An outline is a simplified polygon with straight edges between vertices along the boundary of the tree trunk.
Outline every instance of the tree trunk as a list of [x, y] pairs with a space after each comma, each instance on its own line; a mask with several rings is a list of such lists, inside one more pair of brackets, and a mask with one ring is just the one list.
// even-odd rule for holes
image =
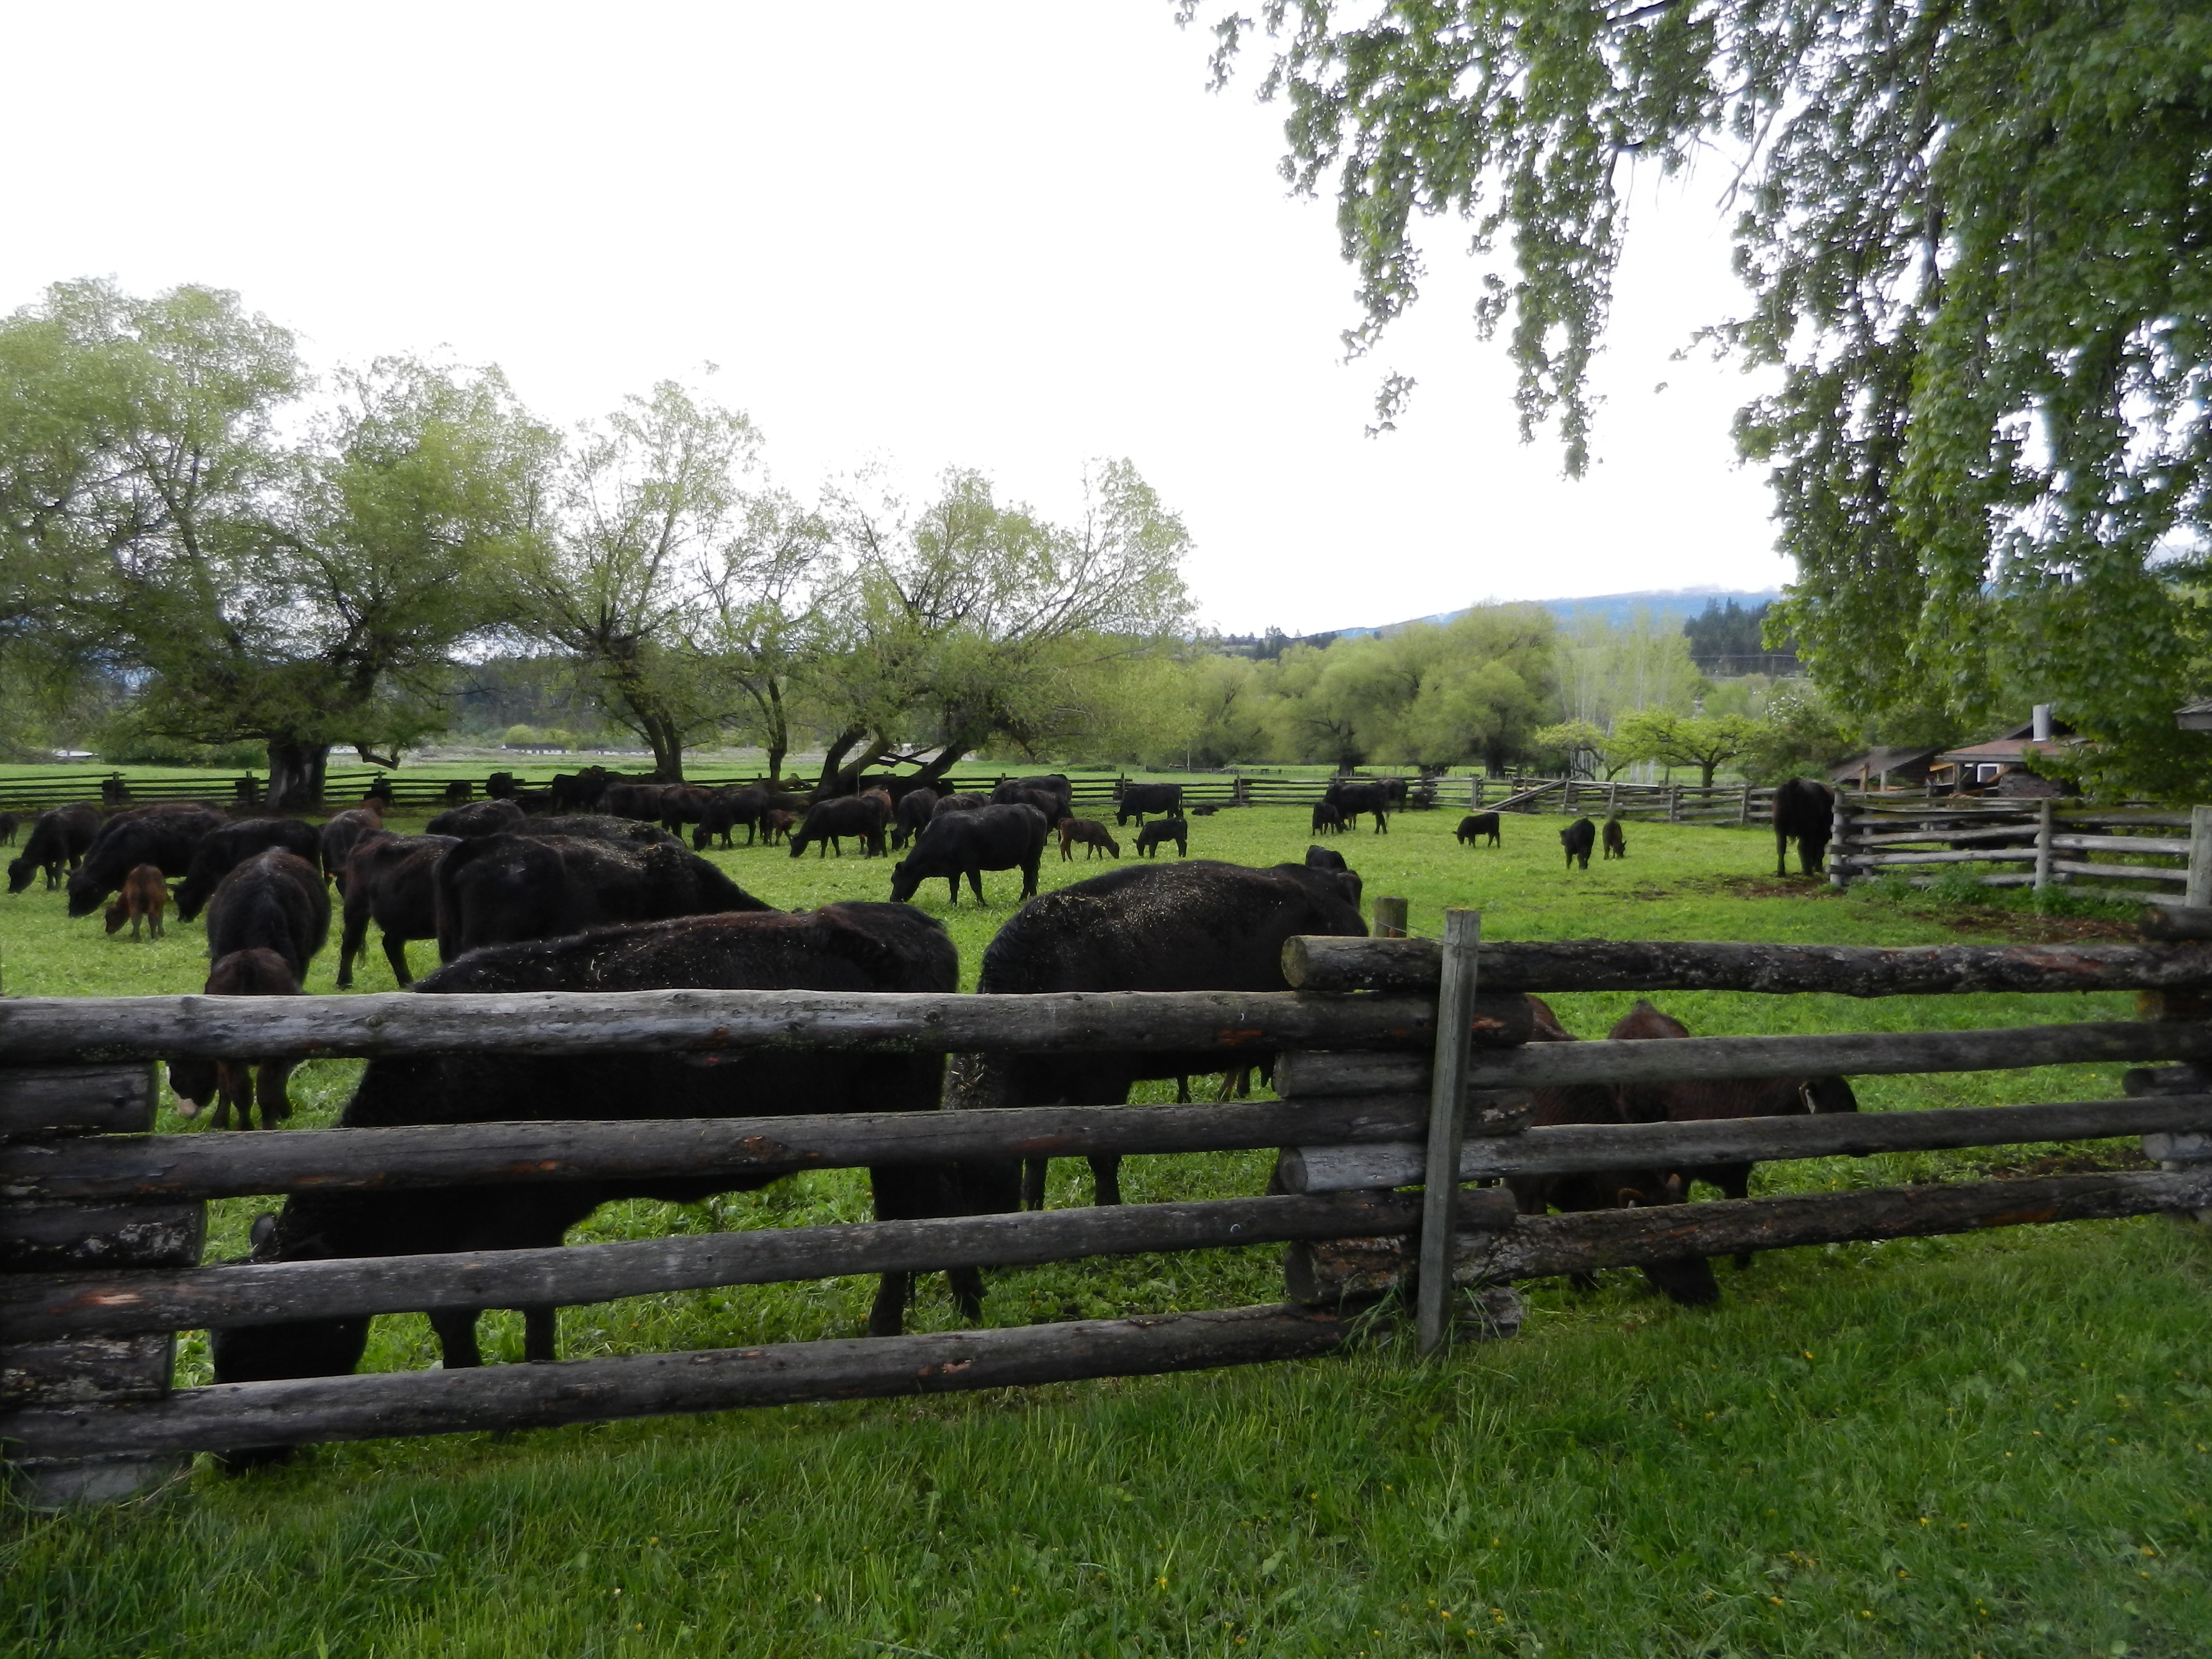
[[789, 728], [778, 681], [771, 676], [765, 684], [766, 726], [767, 783], [771, 790], [781, 789], [781, 768], [789, 747]]
[[644, 733], [654, 756], [656, 781], [663, 783], [680, 783], [684, 781], [683, 744], [680, 732], [665, 714], [657, 712], [643, 715]]
[[848, 761], [837, 770], [833, 792], [842, 796], [858, 793], [860, 778], [866, 769], [894, 746], [888, 738], [878, 736], [870, 738], [855, 758]]
[[817, 787], [826, 795], [837, 793], [837, 784], [844, 757], [866, 734], [866, 727], [852, 726], [842, 731], [826, 750]]
[[270, 737], [267, 741], [269, 775], [267, 806], [270, 811], [312, 811], [319, 805], [324, 793], [327, 759], [327, 744], [295, 737]]
[[1702, 787], [1709, 789], [1713, 787], [1718, 763], [1715, 761], [1700, 763]]

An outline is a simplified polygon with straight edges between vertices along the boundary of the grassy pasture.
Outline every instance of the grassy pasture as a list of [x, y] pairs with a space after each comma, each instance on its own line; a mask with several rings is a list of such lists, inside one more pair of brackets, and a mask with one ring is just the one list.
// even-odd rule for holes
[[[1152, 1654], [2177, 1655], [2203, 1651], [2208, 1598], [2207, 1246], [2195, 1233], [2151, 1220], [1785, 1254], [1723, 1279], [1720, 1309], [1679, 1310], [1621, 1273], [1592, 1297], [1537, 1287], [1526, 1334], [1425, 1365], [1390, 1352], [1252, 1371], [554, 1431], [342, 1446], [238, 1481], [201, 1472], [183, 1488], [112, 1513], [9, 1521], [0, 1644], [35, 1654]], [[1771, 878], [1771, 841], [1759, 832], [1632, 824], [1628, 860], [1563, 873], [1554, 819], [1508, 819], [1503, 850], [1459, 848], [1443, 811], [1338, 842], [1376, 893], [1404, 893], [1424, 933], [1448, 904], [1479, 905], [1492, 938], [1735, 938], [1867, 944], [2061, 937], [2111, 929], [1995, 907], [1905, 906]], [[562, 1353], [573, 1357], [855, 1334], [870, 1287], [845, 1280], [653, 1297], [563, 1311]], [[994, 1274], [986, 1317], [996, 1323], [1272, 1300], [1280, 1293], [1275, 1249], [1100, 1261]], [[0, 968], [10, 994], [70, 995], [191, 991], [205, 970], [198, 926], [138, 945], [63, 917], [59, 893], [0, 900]], [[1689, 994], [1657, 999], [1700, 1033], [1972, 1026], [2129, 1016], [2127, 998], [1783, 999]], [[835, 1172], [700, 1206], [615, 1206], [576, 1237], [609, 1238], [863, 1218], [865, 1180]], [[2115, 1094], [2112, 1067], [1863, 1081], [1869, 1110]], [[887, 866], [742, 848], [713, 855], [764, 900], [792, 908], [887, 892]], [[2032, 1164], [2054, 1148], [1770, 1166], [1761, 1191], [1880, 1184]], [[1300, 856], [1308, 839], [1303, 811], [1261, 808], [1193, 821], [1193, 853], [1255, 864]], [[1253, 1154], [1128, 1161], [1133, 1200], [1257, 1192], [1268, 1160]], [[994, 876], [986, 908], [921, 896], [954, 929], [971, 985], [983, 944], [1012, 908], [1016, 878]], [[426, 1321], [378, 1321], [372, 1367], [433, 1364]], [[317, 1061], [295, 1087], [310, 1124], [333, 1117], [358, 1067]], [[1629, 998], [1558, 998], [1570, 1028], [1598, 1036]], [[255, 1202], [215, 1206], [213, 1255], [235, 1254]], [[1086, 1201], [1087, 1173], [1056, 1164], [1054, 1203]], [[941, 1284], [924, 1288], [916, 1328], [952, 1323]], [[520, 1358], [520, 1321], [489, 1317], [495, 1352]], [[374, 947], [356, 983], [391, 988]], [[204, 1350], [185, 1345], [183, 1381], [204, 1378]], [[331, 990], [335, 948], [318, 961], [309, 989]], [[1050, 854], [1048, 886], [1089, 873]]]

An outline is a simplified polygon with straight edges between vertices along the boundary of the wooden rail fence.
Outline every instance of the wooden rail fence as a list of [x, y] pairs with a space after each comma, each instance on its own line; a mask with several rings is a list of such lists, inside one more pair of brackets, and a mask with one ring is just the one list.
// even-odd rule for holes
[[[1969, 866], [1969, 878], [1981, 886], [2045, 889], [2063, 885], [2089, 896], [2198, 909], [2212, 903], [2212, 806], [2173, 812], [2069, 808], [2048, 800], [2004, 805], [1879, 806], [1838, 797], [1828, 861], [1831, 883], [1839, 888], [1876, 877], [1905, 879], [1924, 888], [1941, 878], [1929, 872], [1948, 866]], [[1990, 871], [1990, 865], [2026, 867]]]
[[[1444, 940], [1294, 939], [1285, 951], [1290, 993], [1003, 997], [686, 991], [533, 996], [0, 1000], [0, 1437], [33, 1503], [120, 1498], [171, 1476], [191, 1453], [1145, 1374], [1313, 1356], [1391, 1329], [1374, 1305], [1410, 1289], [1425, 1349], [1454, 1326], [1500, 1334], [1517, 1327], [1515, 1279], [1794, 1245], [2212, 1207], [2212, 913], [2168, 912], [2160, 940], [2130, 946], [1897, 949], [1679, 943], [1481, 944], [1473, 915], [1449, 916]], [[935, 1051], [1138, 1050], [1276, 1055], [1277, 1102], [302, 1131], [274, 1134], [155, 1134], [152, 1057], [714, 1051], [757, 1046]], [[172, 1388], [175, 1333], [196, 1328], [482, 1306], [576, 1305], [672, 1290], [1267, 1243], [1287, 1246], [1283, 1304], [1022, 1328], [436, 1371]], [[1255, 1198], [744, 1231], [548, 1249], [203, 1267], [204, 1205], [226, 1196], [678, 1176], [744, 1176], [906, 1161], [1278, 1149], [1277, 1192]], [[1534, 1044], [1525, 992], [1682, 989], [1851, 994], [2134, 990], [2149, 1018], [1995, 1030]], [[1886, 1152], [2137, 1135], [2160, 1170], [1899, 1188], [1559, 1216], [1520, 1215], [1496, 1180], [1523, 1175]], [[1579, 1084], [1979, 1069], [2132, 1061], [2125, 1098], [1856, 1115], [1531, 1128], [1531, 1091]]]

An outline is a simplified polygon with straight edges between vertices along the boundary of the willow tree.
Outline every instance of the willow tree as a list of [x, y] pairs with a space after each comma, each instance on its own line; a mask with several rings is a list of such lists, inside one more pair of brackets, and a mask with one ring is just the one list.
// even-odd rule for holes
[[319, 796], [325, 753], [339, 743], [392, 765], [399, 746], [444, 725], [443, 702], [454, 652], [500, 621], [507, 600], [498, 572], [531, 533], [549, 436], [518, 409], [496, 371], [465, 372], [397, 357], [336, 375], [313, 405], [289, 334], [223, 291], [187, 286], [141, 300], [102, 283], [73, 283], [0, 324], [0, 532], [8, 609], [55, 654], [98, 660], [139, 686], [132, 718], [147, 731], [199, 743], [265, 743], [272, 803], [303, 805]]
[[811, 683], [837, 726], [823, 765], [823, 788], [847, 789], [866, 767], [887, 757], [915, 764], [922, 779], [941, 778], [969, 750], [995, 740], [1041, 757], [1093, 738], [1108, 721], [1106, 702], [1126, 682], [1121, 671], [1131, 659], [1158, 650], [1188, 617], [1180, 568], [1190, 540], [1183, 526], [1128, 461], [1099, 463], [1085, 477], [1081, 514], [1073, 523], [1053, 523], [1024, 504], [1000, 501], [988, 477], [969, 469], [947, 471], [934, 498], [916, 510], [884, 490], [853, 487], [834, 494], [828, 513], [845, 568], [836, 602], [825, 611]]
[[[1741, 314], [1709, 318], [1708, 338], [1780, 381], [1737, 418], [1741, 452], [1770, 466], [1782, 545], [1799, 570], [1769, 637], [1793, 635], [1815, 678], [1853, 715], [1904, 719], [1934, 710], [1971, 727], [2045, 698], [2100, 744], [2088, 766], [2102, 784], [2172, 792], [2197, 787], [2211, 770], [2202, 739], [2175, 732], [2169, 711], [2207, 676], [2206, 539], [2212, 436], [2203, 404], [2212, 370], [2212, 244], [2204, 184], [2212, 160], [2212, 18], [2196, 0], [1386, 0], [1379, 5], [1270, 0], [1250, 16], [1183, 0], [1182, 15], [1212, 18], [1219, 78], [1256, 34], [1276, 45], [1261, 88], [1288, 103], [1286, 177], [1309, 192], [1334, 179], [1343, 252], [1357, 270], [1360, 317], [1347, 342], [1368, 353], [1421, 289], [1420, 220], [1457, 219], [1491, 270], [1475, 325], [1508, 330], [1524, 436], [1555, 422], [1570, 474], [1585, 470], [1591, 442], [1590, 367], [1605, 329], [1635, 173], [1679, 173], [1701, 154], [1732, 158], [1736, 268], [1751, 296]], [[1395, 372], [1382, 380], [1377, 417], [1387, 427], [1414, 384]]]

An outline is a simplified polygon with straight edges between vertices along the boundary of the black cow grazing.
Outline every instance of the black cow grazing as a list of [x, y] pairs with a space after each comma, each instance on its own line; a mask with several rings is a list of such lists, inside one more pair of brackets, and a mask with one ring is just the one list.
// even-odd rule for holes
[[1333, 781], [1324, 799], [1337, 809], [1346, 829], [1354, 826], [1359, 815], [1370, 812], [1375, 818], [1374, 833], [1388, 834], [1388, 817], [1394, 804], [1386, 782], [1352, 783], [1340, 780]]
[[1777, 841], [1777, 876], [1786, 876], [1786, 860], [1790, 842], [1796, 842], [1802, 874], [1819, 874], [1832, 833], [1835, 795], [1827, 786], [1812, 779], [1788, 779], [1775, 790], [1771, 817]]
[[463, 839], [471, 839], [516, 831], [527, 821], [522, 807], [511, 799], [489, 799], [450, 808], [432, 817], [425, 826], [425, 833]]
[[166, 803], [131, 809], [107, 820], [86, 850], [82, 864], [67, 878], [67, 915], [76, 918], [92, 915], [133, 869], [143, 864], [155, 864], [169, 878], [186, 875], [201, 841], [229, 823], [222, 811], [198, 803]]
[[[287, 1086], [295, 1062], [289, 1060], [215, 1060], [193, 1058], [169, 1061], [170, 1085], [179, 1098], [179, 1115], [193, 1116], [213, 1097], [216, 1103], [212, 1123], [218, 1129], [227, 1127], [235, 1105], [240, 1129], [252, 1129], [257, 1087], [264, 1128], [272, 1128], [292, 1113]], [[301, 983], [283, 957], [272, 949], [254, 948], [226, 954], [213, 963], [204, 989], [210, 995], [300, 995]], [[319, 896], [324, 890], [319, 876], [313, 885]]]
[[899, 797], [894, 812], [890, 844], [893, 850], [902, 851], [928, 823], [939, 805], [940, 798], [933, 787], [911, 788]]
[[511, 799], [519, 793], [517, 782], [513, 774], [507, 771], [500, 771], [490, 774], [486, 781], [485, 791], [488, 797], [493, 799]]
[[327, 877], [343, 895], [344, 870], [354, 849], [367, 837], [385, 833], [380, 811], [373, 806], [352, 808], [335, 815], [322, 828], [319, 840], [319, 862]]
[[660, 823], [669, 831], [680, 835], [684, 826], [702, 823], [713, 809], [716, 792], [701, 785], [678, 784], [662, 787]]
[[608, 775], [604, 768], [595, 765], [583, 769], [576, 774], [557, 774], [550, 780], [549, 792], [554, 810], [590, 811], [597, 808], [608, 783]]
[[207, 835], [195, 849], [188, 872], [175, 893], [179, 918], [191, 922], [209, 902], [220, 883], [234, 868], [254, 854], [273, 848], [281, 848], [320, 869], [321, 833], [318, 827], [296, 819], [261, 817], [228, 824]]
[[[1025, 994], [1071, 991], [1282, 991], [1288, 988], [1280, 968], [1284, 940], [1293, 934], [1364, 936], [1354, 880], [1346, 873], [1287, 864], [1255, 869], [1206, 860], [1173, 865], [1131, 865], [1034, 899], [1012, 917], [985, 951], [979, 988], [985, 993]], [[990, 1054], [974, 1063], [959, 1105], [1121, 1105], [1134, 1082], [1273, 1064], [1273, 1052]], [[1010, 1162], [975, 1170], [972, 1195], [985, 1210], [1012, 1210], [1023, 1200], [1042, 1208], [1045, 1170], [1037, 1159], [1024, 1172]], [[1091, 1158], [1096, 1202], [1119, 1203], [1118, 1156]]]
[[1492, 847], [1502, 846], [1499, 813], [1492, 811], [1465, 816], [1455, 830], [1455, 838], [1461, 844], [1472, 846], [1485, 842]]
[[1133, 818], [1141, 827], [1147, 814], [1180, 817], [1183, 810], [1183, 786], [1180, 784], [1138, 783], [1124, 781], [1117, 784], [1117, 827], [1127, 825]]
[[296, 979], [304, 980], [308, 963], [327, 940], [331, 904], [319, 872], [312, 862], [281, 848], [271, 848], [240, 862], [223, 877], [207, 904], [207, 938], [210, 958], [216, 959], [240, 951], [267, 948], [282, 957]]
[[1048, 824], [1056, 823], [1060, 818], [1073, 816], [1072, 783], [1065, 775], [1054, 774], [999, 779], [989, 799], [992, 805], [1021, 804], [1033, 805], [1044, 814]]
[[954, 793], [940, 796], [932, 814], [932, 817], [956, 812], [977, 811], [993, 804], [988, 797], [975, 793]]
[[[705, 1118], [936, 1109], [940, 1101], [943, 1060], [934, 1054], [763, 1048], [726, 1051], [705, 1066], [676, 1052], [550, 1057], [471, 1055], [372, 1060], [340, 1119], [343, 1127]], [[805, 914], [742, 913], [604, 929], [562, 939], [478, 951], [425, 978], [417, 994], [691, 988], [945, 993], [957, 988], [957, 951], [939, 923], [905, 907], [841, 902]], [[768, 1185], [776, 1176], [711, 1176], [502, 1184], [422, 1191], [296, 1194], [256, 1237], [255, 1261], [303, 1261], [551, 1247], [605, 1202], [640, 1198], [684, 1203]], [[226, 1328], [213, 1332], [215, 1373], [224, 1382], [348, 1373], [360, 1362], [369, 1322], [361, 1318]], [[955, 1173], [945, 1165], [906, 1164], [872, 1169], [876, 1214], [885, 1220], [962, 1213]], [[433, 1312], [447, 1369], [480, 1364], [474, 1310]], [[867, 1324], [871, 1334], [897, 1334], [910, 1282], [903, 1273], [883, 1278]], [[556, 1358], [552, 1309], [527, 1310], [526, 1356], [536, 1362]], [[981, 1274], [966, 1268], [951, 1273], [956, 1298], [969, 1317], [981, 1312]]]
[[1579, 859], [1580, 866], [1586, 872], [1589, 856], [1595, 845], [1596, 826], [1589, 817], [1581, 817], [1561, 830], [1559, 836], [1565, 854], [1567, 869], [1572, 870]]
[[1341, 853], [1317, 845], [1310, 845], [1303, 860], [1308, 867], [1337, 871], [1348, 871], [1349, 866]]
[[456, 780], [447, 783], [442, 793], [442, 799], [449, 805], [465, 805], [471, 799], [473, 792], [471, 785], [466, 780]]
[[717, 836], [725, 848], [733, 846], [732, 830], [741, 825], [748, 830], [748, 847], [757, 842], [762, 815], [770, 808], [770, 796], [766, 789], [755, 787], [732, 787], [716, 790], [700, 817], [691, 841], [695, 850], [704, 851]]
[[117, 901], [106, 908], [106, 932], [112, 936], [128, 921], [133, 940], [140, 939], [142, 926], [147, 927], [155, 939], [164, 936], [164, 913], [170, 896], [161, 872], [156, 866], [144, 864], [131, 871], [125, 880]]
[[826, 856], [833, 850], [842, 858], [842, 839], [849, 836], [860, 839], [865, 856], [885, 856], [884, 833], [890, 814], [883, 796], [873, 792], [866, 796], [835, 798], [820, 801], [809, 807], [801, 823], [788, 837], [791, 857], [800, 857], [810, 844], [819, 848], [818, 856]]
[[1148, 859], [1155, 856], [1158, 849], [1164, 843], [1173, 841], [1180, 856], [1188, 857], [1188, 823], [1180, 817], [1158, 819], [1140, 830], [1136, 838], [1136, 848], [1140, 855]]
[[1022, 897], [1036, 894], [1041, 860], [1051, 830], [1040, 810], [1023, 802], [948, 813], [939, 810], [919, 835], [911, 851], [892, 871], [891, 897], [894, 902], [910, 902], [924, 880], [941, 877], [948, 881], [950, 903], [957, 907], [960, 879], [965, 875], [978, 906], [985, 902], [980, 875], [986, 871], [1019, 869], [1023, 874]]
[[[1858, 1102], [1847, 1078], [1832, 1076], [1811, 1079], [1705, 1079], [1621, 1085], [1618, 1091], [1625, 1120], [1634, 1122], [1688, 1121], [1858, 1111]], [[1641, 999], [1607, 1033], [1613, 1041], [1683, 1038], [1692, 1035], [1687, 1027]], [[1698, 1180], [1717, 1187], [1729, 1199], [1745, 1199], [1754, 1164], [1742, 1163], [1684, 1169], [1677, 1172], [1686, 1188]], [[1735, 1257], [1739, 1267], [1748, 1266], [1752, 1258], [1747, 1253]]]
[[16, 841], [21, 820], [17, 814], [8, 812], [0, 812], [0, 847], [13, 846]]
[[1188, 810], [1188, 817], [1212, 817], [1222, 810], [1220, 804], [1212, 803], [1203, 803], [1190, 806]]
[[[1553, 1207], [1572, 1212], [1683, 1203], [1686, 1188], [1682, 1178], [1657, 1170], [1612, 1170], [1509, 1178], [1506, 1183], [1522, 1214], [1542, 1214]], [[1585, 1084], [1535, 1090], [1532, 1124], [1546, 1127], [1575, 1124], [1621, 1124], [1628, 1121], [1616, 1089], [1601, 1085]], [[1648, 1265], [1644, 1270], [1649, 1282], [1676, 1302], [1692, 1306], [1717, 1303], [1720, 1293], [1708, 1262], [1702, 1257]], [[1560, 1024], [1552, 1009], [1538, 997], [1529, 997], [1536, 1016], [1532, 1041], [1571, 1042], [1577, 1040]], [[1595, 1286], [1594, 1273], [1572, 1274], [1570, 1281], [1583, 1290]]]
[[1317, 803], [1312, 807], [1310, 834], [1341, 834], [1346, 827], [1342, 813], [1334, 803], [1326, 800]]
[[538, 838], [575, 837], [632, 843], [642, 846], [665, 846], [682, 848], [682, 840], [653, 823], [600, 814], [579, 814], [528, 818], [510, 832]]
[[436, 929], [441, 960], [447, 963], [478, 947], [553, 938], [609, 925], [661, 921], [683, 916], [771, 908], [736, 885], [715, 865], [673, 842], [644, 843], [568, 836], [508, 835], [463, 842], [437, 862], [434, 874]]
[[598, 810], [603, 814], [656, 823], [663, 816], [663, 785], [610, 782], [602, 792]]
[[1070, 817], [1061, 819], [1058, 826], [1060, 853], [1064, 862], [1073, 858], [1073, 848], [1079, 844], [1086, 847], [1086, 860], [1108, 852], [1117, 860], [1121, 857], [1120, 845], [1101, 823]]
[[1625, 832], [1621, 820], [1615, 817], [1608, 817], [1602, 827], [1602, 860], [1626, 859]]
[[373, 919], [381, 932], [383, 950], [400, 987], [413, 983], [404, 950], [410, 940], [438, 937], [435, 870], [447, 852], [465, 843], [447, 836], [402, 836], [386, 834], [362, 841], [349, 856], [341, 889], [343, 899], [343, 920], [337, 988], [350, 988], [354, 960], [364, 950], [367, 927]]
[[21, 893], [41, 873], [47, 890], [61, 886], [64, 870], [76, 872], [103, 823], [99, 808], [89, 803], [78, 803], [42, 812], [34, 822], [21, 855], [8, 865], [8, 890], [10, 894]]

